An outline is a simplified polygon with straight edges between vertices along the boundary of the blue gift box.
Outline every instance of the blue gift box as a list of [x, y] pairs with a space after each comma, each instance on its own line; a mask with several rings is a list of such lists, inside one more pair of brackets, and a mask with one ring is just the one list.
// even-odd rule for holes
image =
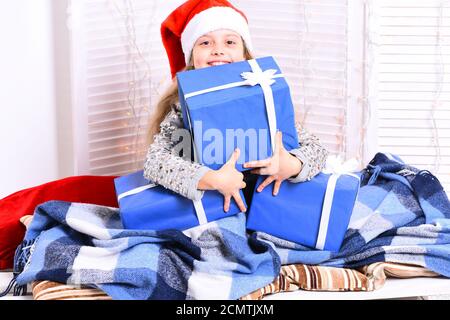
[[[321, 172], [309, 181], [297, 183], [283, 182], [277, 196], [272, 196], [273, 184], [264, 188], [262, 192], [257, 192], [256, 189], [265, 178], [264, 175], [258, 178], [249, 211], [246, 228], [254, 231], [262, 231], [280, 238], [313, 248], [335, 252], [339, 251], [349, 223], [360, 185], [360, 174], [351, 175], [345, 174], [332, 176]], [[327, 186], [329, 191], [326, 196]]]
[[[271, 138], [279, 129], [283, 134], [283, 144], [288, 151], [299, 146], [295, 124], [295, 116], [289, 87], [273, 57], [264, 57], [257, 59], [187, 71], [177, 73], [178, 88], [183, 117], [184, 125], [193, 135], [195, 150], [198, 156], [197, 161], [215, 170], [219, 169], [230, 157], [235, 148], [240, 148], [241, 153], [235, 168], [240, 171], [249, 170], [242, 167], [244, 162], [269, 158], [272, 154], [272, 142]], [[204, 90], [215, 90], [209, 93]]]
[[[241, 212], [235, 202], [231, 200], [229, 211], [225, 213], [223, 209], [224, 200], [223, 196], [217, 191], [205, 191], [203, 198], [195, 205], [193, 201], [159, 185], [156, 185], [144, 178], [142, 169], [137, 172], [119, 177], [114, 180], [116, 192], [119, 200], [119, 210], [124, 229], [157, 230], [174, 229], [181, 230], [185, 230], [207, 222], [213, 221]], [[198, 211], [204, 210], [205, 217], [207, 218], [199, 221], [198, 214], [202, 214]], [[245, 205], [245, 200], [242, 193], [241, 196]]]

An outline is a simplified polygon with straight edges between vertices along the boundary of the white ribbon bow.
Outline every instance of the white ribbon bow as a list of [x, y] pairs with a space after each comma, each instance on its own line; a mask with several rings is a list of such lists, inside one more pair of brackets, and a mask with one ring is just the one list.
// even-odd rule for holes
[[358, 166], [358, 161], [354, 158], [343, 162], [340, 156], [329, 155], [326, 161], [326, 165], [322, 172], [326, 174], [331, 174], [327, 183], [324, 201], [322, 208], [319, 230], [315, 247], [320, 250], [324, 248], [326, 239], [331, 212], [335, 189], [338, 178], [342, 175], [349, 175], [358, 179], [359, 180], [358, 176], [352, 172], [356, 171]]
[[331, 155], [327, 158], [325, 167], [322, 171], [323, 173], [330, 174], [349, 174], [353, 175], [352, 172], [356, 171], [358, 168], [358, 161], [354, 158], [352, 158], [344, 162], [340, 156]]
[[[244, 81], [235, 82], [222, 85], [188, 93], [184, 95], [185, 99], [211, 92], [247, 85], [254, 86], [259, 84], [262, 88], [263, 92], [268, 120], [271, 142], [273, 153], [275, 149], [276, 125], [276, 116], [273, 95], [271, 88], [271, 85], [277, 81], [273, 79], [284, 77], [284, 74], [274, 74], [278, 71], [274, 69], [270, 69], [263, 71], [262, 70], [255, 59], [247, 60], [252, 70], [251, 72], [242, 72], [241, 75]], [[188, 114], [188, 121], [191, 128], [192, 128], [189, 117], [189, 111]], [[194, 156], [195, 154], [195, 146], [194, 148]]]
[[271, 85], [275, 82], [274, 78], [277, 71], [278, 70], [272, 69], [267, 69], [269, 70], [262, 71], [260, 70], [252, 72], [245, 72], [241, 73], [242, 78], [246, 80], [246, 84], [252, 86], [254, 86], [258, 84], [261, 85]]

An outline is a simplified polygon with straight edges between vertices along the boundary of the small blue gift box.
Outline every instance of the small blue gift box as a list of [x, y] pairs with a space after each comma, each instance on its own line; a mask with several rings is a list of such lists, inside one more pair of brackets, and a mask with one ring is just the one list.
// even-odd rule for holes
[[193, 148], [197, 155], [196, 161], [216, 170], [220, 168], [230, 157], [235, 148], [239, 148], [241, 153], [235, 168], [240, 171], [249, 170], [242, 167], [244, 162], [269, 158], [272, 154], [272, 148], [277, 130], [282, 131], [284, 147], [289, 151], [299, 146], [295, 124], [295, 117], [289, 87], [273, 57], [264, 57], [256, 59], [177, 73], [178, 88], [183, 117], [184, 125], [193, 135], [195, 147]]
[[[224, 198], [218, 191], [205, 191], [203, 198], [199, 201], [193, 201], [159, 185], [156, 185], [144, 178], [142, 169], [140, 171], [114, 179], [115, 187], [118, 198], [120, 216], [125, 229], [156, 230], [174, 229], [181, 230], [185, 230], [195, 226], [226, 217], [241, 212], [234, 201], [231, 201], [229, 212], [224, 212], [223, 208]], [[243, 194], [240, 195], [245, 203]]]
[[[262, 192], [254, 192], [247, 220], [247, 229], [264, 232], [286, 240], [313, 248], [335, 252], [339, 250], [346, 232], [357, 196], [361, 177], [357, 174], [344, 174], [338, 175], [326, 174], [321, 172], [309, 181], [297, 183], [283, 182], [277, 196], [272, 195], [272, 185], [267, 186]], [[266, 177], [260, 176], [256, 184], [255, 190]]]

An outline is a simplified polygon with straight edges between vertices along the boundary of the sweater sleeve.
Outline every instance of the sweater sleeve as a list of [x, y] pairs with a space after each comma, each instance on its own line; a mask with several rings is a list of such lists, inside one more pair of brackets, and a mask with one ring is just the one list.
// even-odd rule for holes
[[328, 152], [320, 143], [319, 139], [301, 126], [299, 122], [296, 122], [296, 127], [300, 146], [298, 148], [288, 151], [302, 162], [302, 169], [298, 175], [289, 179], [289, 181], [295, 183], [309, 180], [320, 172], [325, 165], [328, 154]]
[[[174, 134], [176, 130], [183, 128], [181, 111], [178, 105], [175, 105], [165, 118], [160, 125], [160, 132], [155, 137], [148, 150], [144, 167], [144, 177], [162, 186], [180, 194], [192, 200], [198, 200], [202, 198], [204, 192], [197, 189], [198, 183], [205, 173], [211, 169], [198, 163], [193, 162], [188, 158], [182, 157], [175, 151], [177, 146], [180, 142], [176, 139]], [[183, 141], [187, 144], [191, 141]]]

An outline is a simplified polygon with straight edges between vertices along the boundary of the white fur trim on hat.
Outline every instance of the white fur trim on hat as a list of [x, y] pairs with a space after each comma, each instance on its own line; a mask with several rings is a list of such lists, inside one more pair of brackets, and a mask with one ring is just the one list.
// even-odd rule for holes
[[237, 11], [229, 7], [212, 7], [197, 14], [189, 21], [181, 35], [181, 43], [187, 65], [189, 63], [190, 55], [196, 41], [200, 37], [209, 32], [221, 29], [229, 29], [234, 31], [241, 35], [247, 48], [252, 52], [252, 48], [250, 34], [246, 19]]

